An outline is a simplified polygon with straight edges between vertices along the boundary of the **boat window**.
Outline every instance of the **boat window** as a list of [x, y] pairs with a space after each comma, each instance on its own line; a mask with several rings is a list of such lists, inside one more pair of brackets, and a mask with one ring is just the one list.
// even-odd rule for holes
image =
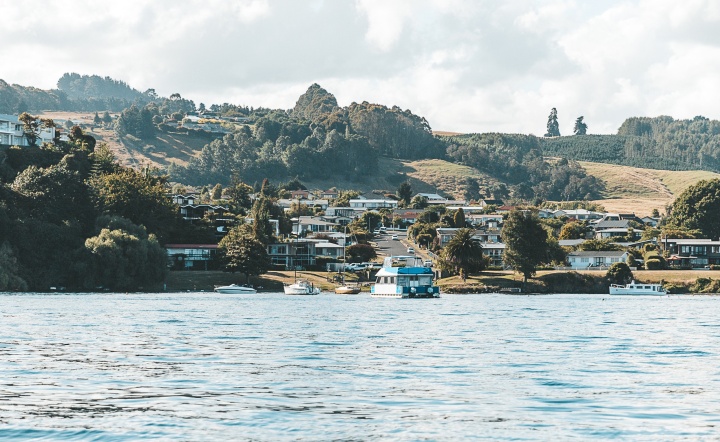
[[423, 275], [418, 278], [419, 285], [431, 285], [432, 283], [432, 276], [430, 275]]
[[643, 287], [646, 289], [650, 289], [652, 287], [648, 286]]
[[397, 277], [397, 284], [401, 286], [407, 286], [408, 284], [408, 277], [406, 276], [401, 276]]

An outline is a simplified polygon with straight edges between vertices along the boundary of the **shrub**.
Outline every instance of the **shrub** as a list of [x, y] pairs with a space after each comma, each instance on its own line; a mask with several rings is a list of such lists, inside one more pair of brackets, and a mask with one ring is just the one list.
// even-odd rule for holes
[[663, 269], [663, 267], [662, 263], [659, 259], [653, 258], [652, 259], [648, 259], [645, 263], [645, 268], [648, 270], [659, 270]]
[[710, 278], [698, 278], [690, 287], [690, 291], [694, 293], [720, 293], [720, 280], [714, 280]]

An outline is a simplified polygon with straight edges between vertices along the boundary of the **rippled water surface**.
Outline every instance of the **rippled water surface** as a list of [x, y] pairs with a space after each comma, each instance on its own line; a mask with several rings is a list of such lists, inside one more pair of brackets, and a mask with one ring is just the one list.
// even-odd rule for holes
[[589, 295], [516, 296], [500, 295], [449, 295], [433, 300], [372, 299], [368, 295], [295, 297], [280, 294], [222, 295], [210, 293], [172, 294], [0, 294], [0, 439], [101, 440], [165, 439], [170, 440], [375, 440], [455, 440], [466, 438], [501, 440], [625, 439], [642, 440], [720, 439], [720, 298], [678, 295], [660, 298]]

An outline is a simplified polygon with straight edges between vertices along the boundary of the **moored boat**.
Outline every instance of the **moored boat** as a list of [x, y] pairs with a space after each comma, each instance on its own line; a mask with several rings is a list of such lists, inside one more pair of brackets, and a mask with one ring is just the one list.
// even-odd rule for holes
[[336, 294], [352, 295], [360, 293], [361, 289], [359, 286], [355, 286], [343, 285], [342, 286], [336, 287], [334, 290]]
[[440, 298], [439, 288], [433, 283], [434, 275], [432, 269], [425, 267], [421, 259], [415, 256], [393, 256], [385, 258], [382, 268], [377, 272], [375, 284], [371, 287], [371, 297], [407, 298]]
[[214, 291], [218, 293], [229, 294], [254, 294], [258, 292], [254, 288], [246, 286], [242, 286], [234, 284], [231, 284], [226, 286], [216, 286]]
[[610, 295], [640, 295], [663, 296], [668, 294], [661, 284], [650, 284], [638, 283], [633, 280], [630, 284], [623, 285], [617, 284], [611, 284], [609, 292]]
[[284, 287], [284, 293], [287, 295], [318, 295], [321, 290], [317, 288], [307, 280], [296, 280], [294, 284], [286, 285]]

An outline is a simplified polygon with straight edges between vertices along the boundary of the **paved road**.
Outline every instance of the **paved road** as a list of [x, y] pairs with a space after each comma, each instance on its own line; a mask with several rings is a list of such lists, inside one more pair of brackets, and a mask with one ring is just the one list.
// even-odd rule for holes
[[[376, 237], [375, 240], [378, 245], [378, 254], [383, 256], [402, 255], [407, 255], [407, 247], [404, 242], [407, 238], [406, 231], [400, 232], [389, 232]], [[394, 234], [398, 235], [398, 240], [392, 240], [391, 238]]]

